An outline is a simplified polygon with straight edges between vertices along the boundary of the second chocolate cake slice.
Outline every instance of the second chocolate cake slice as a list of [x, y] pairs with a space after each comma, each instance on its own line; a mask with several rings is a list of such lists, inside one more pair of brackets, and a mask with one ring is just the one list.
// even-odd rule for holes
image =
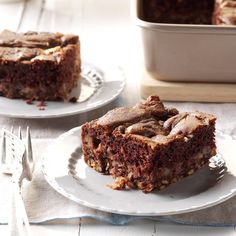
[[0, 33], [0, 95], [9, 98], [23, 98], [33, 100], [68, 100], [70, 92], [79, 84], [81, 68], [80, 51], [80, 45], [78, 36], [74, 35], [65, 35], [60, 33], [38, 32], [17, 33], [6, 30]]
[[212, 115], [201, 112], [188, 112], [180, 113], [175, 109], [169, 109], [165, 108], [157, 96], [151, 96], [146, 101], [131, 108], [117, 108], [110, 111], [102, 117], [98, 119], [82, 125], [82, 139], [84, 158], [86, 163], [91, 167], [104, 174], [110, 174], [115, 178], [115, 182], [110, 186], [115, 189], [121, 189], [126, 187], [133, 188], [138, 188], [145, 192], [150, 192], [156, 189], [162, 189], [175, 182], [189, 175], [191, 175], [208, 163], [209, 159], [216, 154], [216, 148], [214, 136], [216, 118]]

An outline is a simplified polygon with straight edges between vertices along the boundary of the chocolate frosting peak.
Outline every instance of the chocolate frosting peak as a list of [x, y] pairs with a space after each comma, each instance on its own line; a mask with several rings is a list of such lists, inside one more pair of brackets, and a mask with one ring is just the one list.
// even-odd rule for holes
[[168, 114], [167, 110], [166, 110], [161, 101], [160, 101], [158, 96], [150, 96], [145, 102], [138, 104], [135, 106], [131, 108], [127, 108], [123, 107], [114, 109], [110, 111], [98, 120], [98, 124], [103, 125], [109, 126], [116, 127], [122, 124], [123, 125], [124, 123], [133, 124], [143, 119], [146, 119], [154, 117], [159, 120], [162, 119], [166, 119]]
[[160, 100], [158, 96], [149, 96], [145, 101], [141, 103], [136, 105], [135, 108], [139, 109], [143, 109], [148, 113], [149, 113], [154, 116], [161, 118], [163, 117], [163, 118], [167, 116], [168, 113], [163, 104]]

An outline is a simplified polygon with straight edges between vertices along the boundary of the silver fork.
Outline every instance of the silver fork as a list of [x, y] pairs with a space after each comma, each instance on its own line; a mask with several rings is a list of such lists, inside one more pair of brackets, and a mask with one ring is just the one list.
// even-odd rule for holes
[[[28, 219], [23, 200], [21, 194], [21, 187], [23, 179], [31, 180], [32, 178], [33, 160], [31, 139], [30, 135], [30, 131], [27, 126], [26, 139], [26, 146], [22, 140], [21, 126], [19, 127], [18, 134], [18, 138], [14, 133], [13, 127], [10, 131], [3, 129], [2, 132], [2, 143], [1, 166], [2, 172], [6, 174], [12, 174], [11, 182], [12, 184], [12, 199], [11, 210], [9, 220], [9, 227], [11, 236], [22, 235], [31, 235], [31, 230]], [[23, 227], [24, 222], [25, 231]]]

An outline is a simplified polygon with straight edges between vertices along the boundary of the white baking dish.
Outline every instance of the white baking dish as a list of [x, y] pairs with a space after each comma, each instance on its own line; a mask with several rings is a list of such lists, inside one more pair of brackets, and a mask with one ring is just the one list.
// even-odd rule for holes
[[141, 29], [144, 53], [144, 58], [146, 70], [151, 74], [151, 76], [160, 80], [171, 81], [183, 81], [206, 82], [236, 82], [236, 26], [230, 26], [198, 25], [193, 25], [152, 23], [142, 20], [142, 8], [140, 0], [131, 0], [131, 14], [136, 23]]

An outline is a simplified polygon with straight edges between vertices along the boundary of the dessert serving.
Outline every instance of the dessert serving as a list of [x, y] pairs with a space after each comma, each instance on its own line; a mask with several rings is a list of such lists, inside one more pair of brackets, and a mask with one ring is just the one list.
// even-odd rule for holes
[[115, 179], [114, 183], [110, 185], [113, 189], [134, 188], [140, 189], [146, 193], [150, 192], [156, 189], [160, 190], [177, 181], [187, 176], [191, 175], [208, 163], [209, 159], [216, 154], [216, 148], [214, 135], [216, 118], [212, 115], [197, 111], [179, 113], [177, 109], [169, 109], [164, 107], [158, 96], [150, 96], [147, 100], [131, 108], [121, 107], [110, 111], [102, 117], [87, 123], [82, 126], [82, 139], [84, 159], [86, 163], [97, 171], [106, 174], [110, 174]]
[[151, 22], [162, 23], [187, 24], [200, 24], [235, 25], [236, 23], [236, 0], [142, 0], [143, 19]]
[[75, 35], [66, 35], [59, 33], [36, 32], [16, 33], [6, 30], [4, 30], [0, 35], [0, 95], [9, 98], [23, 98], [33, 100], [65, 100], [69, 99], [69, 94], [73, 88], [77, 86], [79, 82], [79, 75], [81, 70], [80, 49], [79, 37]]

